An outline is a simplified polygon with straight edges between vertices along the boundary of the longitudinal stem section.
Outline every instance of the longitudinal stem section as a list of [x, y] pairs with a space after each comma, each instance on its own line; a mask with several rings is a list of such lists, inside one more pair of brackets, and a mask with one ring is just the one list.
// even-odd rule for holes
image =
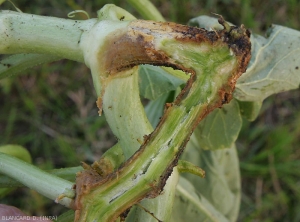
[[237, 78], [245, 71], [250, 57], [250, 47], [249, 32], [242, 27], [229, 27], [224, 21], [220, 20], [225, 30], [209, 32], [205, 30], [171, 23], [161, 23], [137, 20], [129, 23], [125, 30], [113, 32], [109, 35], [103, 51], [99, 55], [103, 77], [105, 83], [101, 93], [105, 94], [105, 87], [115, 78], [121, 78], [121, 74], [128, 69], [136, 65], [145, 63], [159, 65], [169, 66], [192, 73], [191, 77], [173, 104], [166, 106], [165, 112], [158, 126], [150, 135], [146, 136], [140, 149], [117, 171], [103, 178], [91, 170], [87, 170], [78, 175], [77, 182], [76, 217], [78, 221], [113, 221], [134, 204], [146, 197], [154, 197], [160, 194], [178, 159], [197, 124], [211, 111], [230, 101]]

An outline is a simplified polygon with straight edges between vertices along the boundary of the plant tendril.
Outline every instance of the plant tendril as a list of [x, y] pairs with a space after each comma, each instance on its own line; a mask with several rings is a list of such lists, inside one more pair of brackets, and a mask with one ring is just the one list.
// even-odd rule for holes
[[75, 10], [73, 11], [69, 13], [68, 12], [68, 16], [67, 14], [68, 18], [74, 18], [75, 16], [75, 14], [80, 13], [82, 13], [86, 15], [87, 19], [90, 19], [90, 17], [88, 13], [86, 11], [82, 10]]

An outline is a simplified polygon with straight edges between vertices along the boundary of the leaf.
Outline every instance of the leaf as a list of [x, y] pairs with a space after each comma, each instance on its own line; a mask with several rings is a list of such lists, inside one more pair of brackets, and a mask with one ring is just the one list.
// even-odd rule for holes
[[3, 153], [8, 154], [15, 157], [19, 159], [27, 162], [30, 163], [32, 162], [32, 159], [30, 154], [27, 149], [19, 145], [7, 144], [9, 145], [4, 145], [0, 146], [0, 152]]
[[[157, 222], [157, 220], [153, 217], [155, 217], [161, 221], [173, 221], [170, 218], [172, 214], [173, 205], [175, 197], [176, 187], [178, 182], [179, 174], [176, 168], [174, 168], [172, 173], [168, 179], [166, 184], [161, 194], [154, 198], [146, 198], [141, 201], [139, 206], [132, 207], [129, 213], [126, 218], [125, 222]], [[142, 210], [141, 206], [144, 208]], [[148, 212], [144, 211], [147, 210]]]
[[220, 109], [216, 109], [211, 113], [200, 123], [195, 131], [199, 145], [204, 149], [214, 150], [219, 149], [227, 148], [232, 146], [235, 142], [237, 138], [241, 128], [242, 124], [242, 120], [241, 115], [239, 110], [239, 106], [236, 100], [232, 100], [230, 103], [225, 105]]
[[239, 79], [236, 85], [235, 96], [238, 99], [244, 101], [260, 101], [273, 94], [289, 90], [298, 88], [300, 83], [300, 32], [292, 29], [276, 25], [273, 25], [270, 30], [270, 34], [268, 38], [264, 38], [253, 34], [251, 39], [252, 45], [252, 57], [247, 70]]
[[43, 63], [46, 63], [55, 61], [61, 59], [60, 57], [48, 55], [38, 54], [17, 54], [5, 58], [0, 61], [0, 79], [2, 79], [6, 77], [11, 76], [18, 74], [20, 74], [25, 70], [34, 66], [39, 65]]
[[169, 95], [170, 94], [166, 93], [155, 100], [150, 101], [145, 108], [145, 110], [147, 117], [153, 128], [155, 128], [157, 125], [159, 121], [161, 116], [163, 115], [164, 107], [164, 106]]
[[[206, 178], [201, 178], [191, 174], [182, 174], [186, 181], [183, 186], [181, 179], [178, 188], [178, 195], [176, 195], [175, 206], [173, 212], [174, 216], [174, 221], [178, 222], [182, 221], [236, 221], [238, 216], [241, 194], [240, 174], [238, 157], [236, 149], [234, 144], [231, 148], [211, 151], [212, 150], [203, 150], [200, 145], [195, 133], [191, 138], [191, 139], [182, 157], [182, 159], [189, 161], [205, 170], [206, 174]], [[182, 214], [181, 218], [188, 218], [189, 220], [175, 220], [180, 215], [177, 214]]]
[[181, 176], [178, 184], [177, 185], [174, 205], [173, 208], [172, 217], [171, 221], [174, 222], [187, 222], [185, 221], [192, 222], [206, 221], [217, 222], [227, 222], [228, 220], [203, 196], [195, 188], [188, 180]]
[[251, 102], [245, 101], [238, 101], [240, 109], [240, 111], [241, 115], [245, 117], [248, 121], [254, 121], [257, 117], [259, 114], [262, 104], [262, 102], [260, 101]]
[[161, 68], [150, 65], [141, 65], [139, 68], [139, 76], [140, 80], [139, 84], [140, 90], [140, 94], [145, 98], [152, 100], [156, 99], [162, 95], [170, 91], [174, 90], [179, 86], [185, 83], [185, 81], [177, 78], [171, 75], [167, 72], [162, 69]]

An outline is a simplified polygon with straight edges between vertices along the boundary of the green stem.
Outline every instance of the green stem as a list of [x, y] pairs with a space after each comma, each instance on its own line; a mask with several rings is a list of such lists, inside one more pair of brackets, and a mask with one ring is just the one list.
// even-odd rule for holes
[[178, 166], [177, 166], [179, 173], [185, 173], [185, 172], [193, 174], [198, 176], [202, 178], [206, 177], [205, 176], [205, 171], [199, 167], [195, 165], [190, 162], [182, 160], [179, 160], [178, 162]]
[[[137, 151], [144, 139], [144, 135], [150, 134], [153, 130], [151, 125], [148, 120], [144, 111], [144, 107], [141, 103], [139, 96], [138, 81], [138, 77], [137, 68], [128, 71], [130, 74], [123, 73], [128, 77], [116, 78], [112, 79], [105, 89], [105, 93], [103, 97], [103, 109], [107, 120], [115, 136], [117, 137], [124, 154], [126, 160], [128, 159]], [[118, 90], [115, 90], [117, 86]]]
[[[138, 71], [137, 66], [133, 68], [125, 71], [121, 74], [123, 78], [113, 78], [104, 89], [105, 91], [102, 98], [103, 104], [103, 109], [106, 119], [115, 135], [118, 139], [118, 144], [120, 148], [122, 148], [126, 160], [130, 158], [138, 149], [144, 139], [144, 135], [151, 133], [153, 129], [147, 118], [142, 104], [139, 97], [138, 78]], [[175, 173], [168, 181], [163, 194], [154, 199], [150, 199], [144, 200], [141, 204], [146, 208], [158, 216], [165, 221], [169, 220], [171, 216], [173, 201], [175, 197], [175, 190], [177, 183], [178, 175]], [[125, 11], [113, 5], [107, 5], [98, 12], [99, 19], [107, 19], [119, 22], [121, 17], [124, 20], [134, 20], [134, 18]], [[152, 221], [152, 217], [139, 208], [136, 208], [131, 210], [128, 220], [133, 220]], [[101, 160], [109, 159], [111, 161], [97, 161], [96, 164], [101, 169], [96, 171], [101, 174], [112, 167], [102, 167], [105, 166], [109, 166], [108, 162], [112, 163], [116, 156], [115, 154], [112, 159], [109, 151], [117, 151], [113, 146]], [[99, 79], [101, 84], [101, 73], [93, 72], [94, 81]], [[90, 66], [93, 71], [95, 66]], [[95, 163], [91, 166], [94, 167]]]
[[[134, 21], [128, 24], [127, 30], [120, 30], [111, 34], [104, 47], [101, 55], [97, 54], [102, 60], [97, 62], [104, 64], [100, 69], [96, 63], [93, 68], [94, 74], [104, 72], [103, 80], [105, 86], [102, 90], [104, 97], [111, 82], [118, 78], [122, 79], [124, 74], [128, 75], [127, 68], [142, 63], [172, 66], [193, 73], [185, 88], [177, 98], [174, 103], [167, 108], [158, 126], [150, 135], [146, 136], [140, 149], [116, 172], [111, 174], [104, 178], [99, 177], [91, 171], [82, 172], [77, 178], [77, 196], [76, 200], [77, 212], [76, 218], [80, 221], [104, 221], [113, 221], [123, 212], [137, 202], [146, 197], [155, 197], [161, 192], [188, 140], [198, 123], [211, 111], [230, 101], [237, 78], [245, 71], [250, 57], [250, 46], [249, 33], [243, 28], [232, 27], [228, 30], [208, 32], [204, 30], [170, 23], [160, 23], [144, 21]], [[133, 52], [127, 49], [134, 48]], [[116, 93], [112, 91], [109, 95]]]
[[[136, 65], [147, 63], [174, 67], [192, 73], [186, 87], [177, 98], [174, 104], [168, 106], [159, 124], [153, 133], [144, 137], [142, 145], [138, 151], [126, 161], [120, 169], [103, 177], [92, 168], [79, 173], [76, 183], [76, 219], [83, 221], [113, 221], [133, 205], [146, 197], [150, 198], [158, 196], [163, 189], [189, 138], [196, 126], [209, 112], [225, 103], [229, 102], [236, 80], [245, 69], [249, 60], [250, 47], [249, 38], [244, 28], [231, 28], [222, 23], [226, 30], [208, 32], [204, 30], [170, 23], [149, 22], [136, 20], [131, 22], [120, 19], [113, 21], [92, 19], [85, 21], [75, 21], [31, 15], [5, 11], [0, 11], [0, 53], [8, 54], [13, 53], [44, 53], [77, 61], [85, 61], [92, 71], [95, 88], [99, 97], [98, 104], [102, 110], [102, 100], [109, 101], [118, 88], [114, 87], [110, 88], [112, 83], [133, 74], [128, 70]], [[0, 154], [0, 171], [10, 176], [50, 198], [69, 206], [72, 200], [72, 184], [6, 155]], [[148, 134], [148, 126], [140, 125], [146, 128], [141, 130], [140, 135], [132, 140], [141, 140], [142, 134]], [[127, 157], [137, 148], [133, 147], [128, 149]], [[70, 195], [70, 198], [61, 196], [61, 194]]]
[[51, 199], [56, 201], [64, 206], [71, 207], [71, 203], [75, 195], [73, 188], [74, 184], [70, 182], [48, 173], [43, 171], [36, 167], [9, 155], [0, 152], [0, 173], [3, 173], [16, 180], [28, 187], [35, 190], [41, 194]]
[[165, 20], [161, 14], [155, 6], [148, 0], [127, 0], [142, 16], [144, 19], [148, 20], [161, 21], [165, 21]]
[[[68, 181], [72, 182], [76, 181], [75, 180], [76, 173], [84, 169], [80, 166], [78, 167], [72, 167], [68, 168], [56, 169], [48, 171], [47, 172]], [[16, 180], [11, 178], [11, 177], [4, 175], [0, 175], [0, 188], [11, 187], [22, 187], [25, 185]]]
[[[51, 34], [56, 35], [61, 41], [71, 36], [65, 36], [68, 29], [72, 24], [72, 29], [77, 29], [78, 27], [73, 24], [79, 22], [55, 19], [38, 16], [24, 14], [12, 13], [6, 13], [0, 14], [0, 22], [8, 20], [10, 23], [10, 27], [13, 27], [7, 38], [6, 48], [0, 48], [1, 53], [15, 53], [20, 51], [21, 52], [33, 52], [37, 53], [46, 52], [57, 58], [63, 57], [79, 61], [84, 61], [81, 57], [82, 53], [77, 43], [81, 42], [83, 35], [83, 39], [94, 34], [88, 29], [93, 25], [87, 26], [95, 21], [83, 22], [82, 27], [84, 27], [83, 34], [79, 36], [79, 33], [75, 30], [71, 30], [70, 32], [74, 38], [67, 40], [73, 49], [71, 55], [67, 54], [61, 54], [58, 50], [67, 51], [64, 42], [58, 42], [55, 47], [51, 48], [46, 45], [56, 41], [56, 39], [49, 39], [52, 38]], [[143, 136], [151, 132], [152, 128], [148, 122], [141, 103], [135, 103], [136, 97], [139, 101], [139, 92], [137, 87], [138, 83], [137, 78], [137, 73], [135, 73], [134, 78], [129, 78], [127, 87], [134, 89], [134, 101], [129, 95], [127, 102], [129, 102], [127, 106], [129, 110], [135, 109], [135, 113], [130, 116], [139, 122], [139, 127], [127, 118], [124, 124], [118, 126], [128, 126], [128, 132], [135, 136], [131, 136], [132, 139], [126, 142], [126, 135], [129, 134], [120, 135], [122, 147], [129, 147], [128, 152], [124, 152], [128, 158], [137, 150], [140, 145], [136, 138], [139, 138], [139, 141], [143, 141]], [[98, 12], [100, 16], [99, 20], [108, 20], [113, 15], [115, 21], [135, 19], [123, 10], [112, 5], [108, 5]], [[38, 39], [33, 48], [30, 36], [33, 26], [38, 26], [47, 22], [52, 25], [49, 35], [46, 30], [40, 30], [37, 28], [38, 32], [33, 38]], [[23, 68], [14, 63], [9, 60], [3, 67], [5, 77], [8, 73], [12, 73], [12, 67]], [[22, 44], [22, 48], [19, 49], [10, 45], [14, 38], [22, 38], [22, 42], [18, 42], [18, 44]], [[151, 201], [156, 207], [164, 203], [161, 199], [172, 200], [172, 198], [162, 196], [155, 201], [151, 200]], [[92, 45], [90, 48], [80, 44], [81, 48], [88, 51], [94, 48], [94, 44], [102, 41], [98, 39], [100, 41], [89, 41]], [[33, 64], [28, 64], [35, 55], [30, 54], [24, 61], [26, 66], [30, 67]], [[102, 165], [109, 158], [105, 157], [102, 162], [100, 160], [100, 170], [105, 171]], [[101, 92], [97, 86], [98, 76], [93, 76], [96, 83], [96, 89], [97, 93]], [[18, 26], [21, 20], [23, 22], [24, 28]], [[104, 31], [103, 37], [106, 38], [109, 33]], [[165, 203], [171, 208], [173, 204]], [[117, 28], [108, 24], [114, 30]], [[44, 43], [39, 46], [41, 41], [45, 41]], [[87, 59], [87, 63], [89, 64], [90, 59]], [[63, 25], [57, 23], [59, 20]], [[175, 187], [176, 183], [170, 186]], [[62, 26], [67, 28], [62, 30]], [[115, 109], [118, 104], [114, 104]], [[32, 17], [35, 23], [31, 21]], [[107, 117], [109, 113], [110, 112], [106, 112]], [[115, 164], [119, 166], [120, 162]], [[1, 37], [6, 38], [3, 34]], [[40, 58], [38, 54], [36, 58]], [[174, 189], [170, 189], [173, 193]], [[132, 129], [136, 130], [133, 133]], [[146, 200], [144, 205], [147, 205]], [[59, 29], [55, 30], [57, 26]], [[41, 57], [45, 58], [42, 54]], [[96, 59], [95, 57], [90, 60]], [[126, 88], [125, 84], [122, 85]], [[109, 162], [114, 162], [110, 160]]]
[[[140, 146], [144, 136], [151, 133], [153, 130], [147, 118], [139, 97], [138, 80], [137, 68], [134, 68], [128, 71], [132, 75], [124, 75], [127, 77], [119, 78], [115, 78], [109, 82], [108, 86], [105, 89], [105, 93], [103, 97], [103, 109], [107, 120], [112, 130], [117, 137], [126, 159], [128, 159], [137, 151]], [[171, 216], [173, 201], [175, 197], [175, 191], [179, 174], [174, 173], [169, 179], [165, 187], [163, 194], [153, 199], [144, 199], [141, 204], [157, 216], [163, 221], [167, 221]], [[128, 221], [138, 220], [139, 218], [146, 222], [154, 219], [149, 215], [147, 214], [141, 209], [137, 207], [132, 209], [128, 217]]]
[[46, 54], [69, 59], [81, 62], [83, 61], [82, 49], [80, 47], [80, 42], [82, 33], [88, 31], [97, 21], [97, 19], [91, 19], [84, 21], [76, 21], [74, 20], [40, 16], [28, 14], [9, 11], [0, 11], [0, 54], [36, 53], [42, 54]]

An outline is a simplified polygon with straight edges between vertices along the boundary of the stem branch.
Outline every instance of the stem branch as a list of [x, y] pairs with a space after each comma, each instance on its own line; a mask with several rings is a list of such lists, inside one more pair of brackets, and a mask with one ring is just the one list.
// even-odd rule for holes
[[91, 19], [83, 21], [80, 21], [50, 17], [41, 16], [15, 12], [11, 11], [0, 11], [0, 54], [34, 53], [43, 54], [48, 54], [81, 62], [83, 61], [82, 49], [80, 47], [80, 42], [82, 33], [89, 30], [97, 21], [97, 19]]
[[26, 186], [30, 188], [35, 190], [41, 194], [67, 207], [71, 207], [71, 203], [75, 195], [73, 188], [74, 184], [68, 181], [63, 179], [41, 170], [34, 166], [4, 153], [0, 153], [0, 172], [7, 175], [12, 178], [20, 182]]

